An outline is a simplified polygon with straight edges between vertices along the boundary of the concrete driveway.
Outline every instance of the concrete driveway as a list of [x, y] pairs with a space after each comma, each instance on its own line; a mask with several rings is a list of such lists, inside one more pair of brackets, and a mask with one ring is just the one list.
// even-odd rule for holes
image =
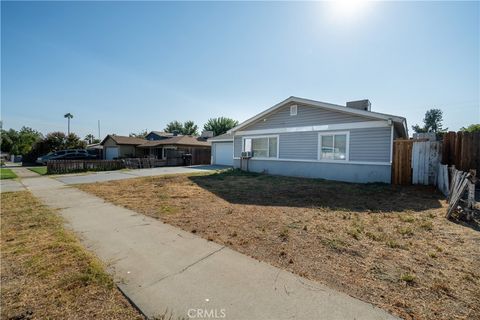
[[67, 185], [77, 184], [81, 184], [119, 180], [141, 177], [158, 176], [162, 175], [175, 174], [198, 173], [217, 170], [228, 169], [228, 166], [208, 165], [197, 165], [199, 166], [179, 167], [163, 167], [144, 169], [122, 170], [79, 174], [77, 175], [68, 175], [56, 176], [55, 179]]

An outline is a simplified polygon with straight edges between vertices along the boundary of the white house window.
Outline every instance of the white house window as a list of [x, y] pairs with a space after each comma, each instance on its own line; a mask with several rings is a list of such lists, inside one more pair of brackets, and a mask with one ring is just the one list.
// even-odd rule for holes
[[297, 115], [297, 105], [294, 105], [290, 106], [290, 115], [293, 116]]
[[270, 137], [265, 137], [245, 138], [243, 146], [245, 152], [251, 152], [254, 158], [278, 158], [278, 137], [274, 136], [268, 136]]
[[323, 134], [323, 133], [319, 135], [320, 142], [319, 140], [320, 149], [319, 156], [320, 160], [331, 160], [348, 161], [348, 133], [339, 133], [331, 134], [327, 133]]

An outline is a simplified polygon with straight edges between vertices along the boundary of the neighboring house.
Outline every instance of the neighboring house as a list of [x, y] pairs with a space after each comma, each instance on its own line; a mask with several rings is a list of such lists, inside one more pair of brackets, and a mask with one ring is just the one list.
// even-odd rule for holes
[[233, 162], [235, 167], [251, 171], [282, 175], [320, 178], [351, 182], [381, 182], [390, 183], [393, 140], [397, 138], [408, 138], [406, 119], [398, 116], [372, 112], [370, 102], [366, 100], [349, 102], [344, 106], [293, 97], [287, 99], [244, 122], [229, 131], [233, 136]]
[[150, 141], [153, 140], [160, 140], [172, 137], [175, 135], [172, 133], [170, 133], [158, 131], [152, 131], [146, 135], [145, 139]]
[[[144, 156], [153, 156], [159, 159], [166, 160], [168, 155], [168, 150], [173, 150], [182, 151], [193, 156], [198, 153], [202, 153], [201, 149], [202, 150], [207, 150], [210, 152], [211, 147], [209, 142], [205, 139], [200, 137], [179, 135], [177, 136], [172, 136], [168, 138], [164, 138], [159, 140], [144, 141], [143, 144], [137, 146], [138, 149], [143, 150]], [[194, 161], [195, 163], [199, 161]], [[210, 154], [207, 156], [210, 157]]]
[[146, 142], [146, 140], [141, 138], [123, 136], [113, 135], [107, 135], [100, 144], [103, 146], [103, 159], [110, 160], [118, 158], [123, 158], [140, 157], [144, 156], [144, 149], [139, 149], [136, 147]]
[[211, 142], [211, 151], [212, 157], [211, 164], [233, 166], [233, 135], [227, 133], [222, 135], [221, 135], [208, 139], [209, 142]]
[[[141, 157], [154, 157], [161, 160], [168, 160], [169, 157], [181, 157], [181, 154], [192, 154], [192, 164], [206, 164], [210, 162], [210, 151], [211, 147], [206, 138], [190, 136], [177, 135], [161, 133], [157, 131], [152, 131], [147, 136], [150, 140], [139, 138], [113, 135], [109, 135], [100, 143], [104, 148], [104, 159], [130, 158]], [[169, 152], [169, 150], [177, 152]]]

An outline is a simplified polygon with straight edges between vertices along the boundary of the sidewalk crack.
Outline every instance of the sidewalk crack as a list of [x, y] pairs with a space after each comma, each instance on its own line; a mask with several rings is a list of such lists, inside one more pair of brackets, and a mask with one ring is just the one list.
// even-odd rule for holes
[[179, 271], [175, 273], [164, 276], [148, 285], [147, 287], [150, 287], [164, 280], [164, 279], [172, 277], [180, 274], [186, 271], [195, 265], [203, 261], [208, 258], [217, 253], [225, 248], [225, 246], [222, 246], [222, 247], [210, 253], [196, 261], [190, 264], [183, 268]]

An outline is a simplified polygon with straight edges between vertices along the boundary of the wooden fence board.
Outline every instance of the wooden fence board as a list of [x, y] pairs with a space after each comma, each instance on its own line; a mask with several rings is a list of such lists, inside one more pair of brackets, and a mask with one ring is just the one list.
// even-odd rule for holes
[[480, 132], [471, 133], [467, 132], [449, 132], [444, 135], [442, 153], [442, 163], [450, 166], [455, 165], [456, 168], [463, 171], [468, 171], [473, 169], [480, 173]]
[[412, 178], [411, 170], [412, 162], [412, 151], [413, 144], [411, 140], [395, 140], [393, 146], [392, 169], [392, 184], [405, 185], [411, 184]]

